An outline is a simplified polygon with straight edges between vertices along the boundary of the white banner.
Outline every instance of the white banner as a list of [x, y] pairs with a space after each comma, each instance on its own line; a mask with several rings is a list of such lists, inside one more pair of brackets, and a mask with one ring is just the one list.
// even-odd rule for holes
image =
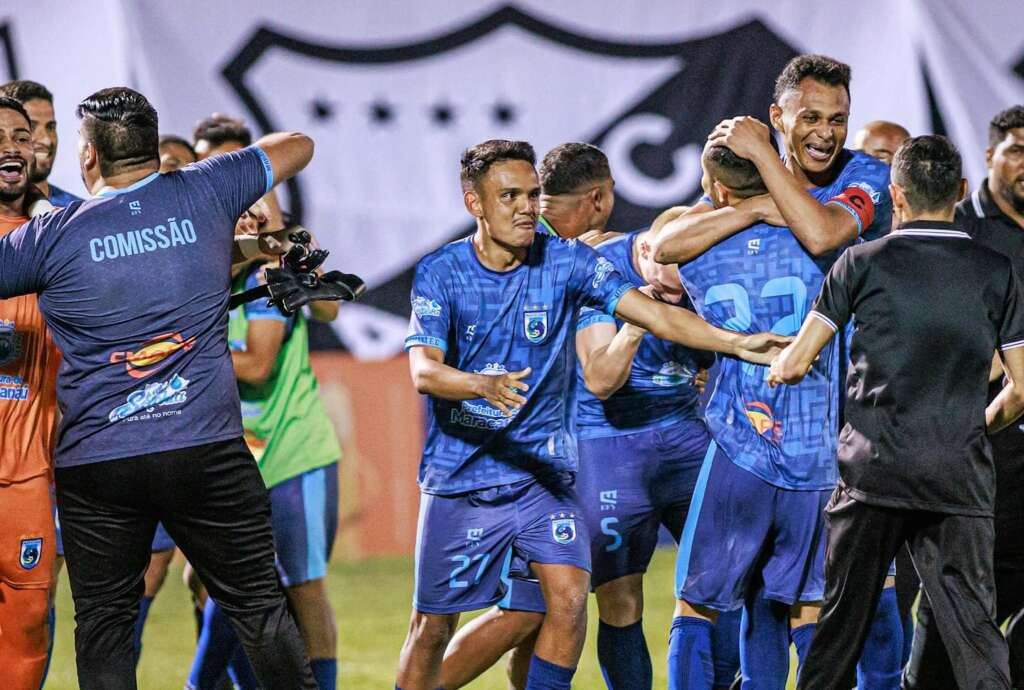
[[302, 130], [316, 139], [317, 155], [308, 169], [279, 193], [284, 206], [300, 216], [332, 253], [329, 264], [364, 276], [371, 289], [362, 306], [344, 309], [334, 328], [341, 344], [364, 357], [388, 356], [400, 348], [407, 316], [410, 269], [421, 255], [470, 230], [458, 183], [459, 151], [486, 138], [526, 138], [539, 154], [564, 141], [592, 140], [609, 154], [619, 198], [611, 225], [625, 230], [647, 224], [660, 208], [689, 199], [698, 191], [700, 143], [718, 120], [741, 113], [766, 117], [775, 75], [798, 52], [824, 52], [853, 66], [851, 132], [870, 119], [893, 119], [917, 134], [943, 129], [961, 146], [973, 185], [983, 178], [986, 123], [998, 109], [1024, 101], [1024, 38], [1019, 30], [1024, 10], [1002, 1], [869, 0], [843, 5], [782, 0], [769, 12], [754, 1], [625, 3], [608, 0], [574, 3], [401, 2], [289, 2], [287, 13], [268, 11], [263, 3], [182, 1], [171, 3], [108, 0], [75, 7], [48, 0], [0, 16], [8, 72], [43, 82], [56, 94], [62, 144], [54, 181], [76, 191], [73, 104], [98, 87], [127, 82], [148, 95], [159, 111], [164, 132], [189, 136], [196, 120], [214, 111], [243, 116], [257, 133], [275, 129]]

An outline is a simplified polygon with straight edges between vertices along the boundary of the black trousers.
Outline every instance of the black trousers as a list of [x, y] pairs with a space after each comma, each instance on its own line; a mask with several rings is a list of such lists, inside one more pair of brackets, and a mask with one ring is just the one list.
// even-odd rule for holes
[[[1011, 514], [998, 516], [995, 522], [994, 576], [996, 599], [996, 623], [1001, 626], [1024, 608], [1024, 515]], [[931, 602], [923, 596], [918, 609], [918, 631], [915, 635], [912, 658], [919, 670], [919, 677], [933, 683], [930, 687], [941, 687], [937, 684], [943, 675], [952, 673], [952, 664], [935, 621]], [[1011, 664], [1013, 688], [1024, 687], [1024, 680], [1020, 669]]]
[[[934, 678], [931, 670], [919, 667], [920, 657], [913, 658], [904, 674], [903, 687], [917, 689], [1010, 690], [1007, 644], [996, 623], [993, 560], [994, 529], [992, 519], [929, 512], [878, 507], [855, 501], [842, 486], [837, 488], [826, 510], [828, 529], [825, 600], [808, 656], [797, 686], [803, 690], [847, 690], [840, 681], [854, 671], [870, 627], [890, 563], [902, 544], [907, 544], [925, 596], [929, 599], [936, 626], [952, 658], [952, 666], [942, 678]], [[919, 613], [918, 629], [915, 633], [915, 652], [922, 624]]]
[[254, 460], [241, 439], [188, 448], [72, 467], [56, 469], [57, 499], [69, 578], [76, 611], [75, 647], [79, 684], [83, 690], [135, 690], [136, 684], [132, 637], [156, 524], [160, 520], [192, 564], [210, 594], [229, 616], [264, 689], [316, 688], [303, 643], [276, 576], [268, 494]]

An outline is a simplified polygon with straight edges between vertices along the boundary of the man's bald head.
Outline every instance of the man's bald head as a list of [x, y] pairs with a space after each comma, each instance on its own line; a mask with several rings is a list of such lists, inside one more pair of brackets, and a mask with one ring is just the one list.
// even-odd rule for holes
[[903, 126], [892, 122], [879, 120], [868, 123], [857, 132], [854, 138], [853, 149], [864, 152], [881, 160], [887, 164], [891, 164], [894, 153], [903, 142], [910, 138], [910, 134]]

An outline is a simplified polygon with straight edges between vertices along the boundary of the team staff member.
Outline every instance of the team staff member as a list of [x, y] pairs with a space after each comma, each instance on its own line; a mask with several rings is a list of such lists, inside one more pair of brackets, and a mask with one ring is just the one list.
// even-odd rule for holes
[[903, 126], [889, 121], [877, 120], [864, 125], [854, 136], [853, 149], [866, 153], [890, 165], [894, 154], [900, 145], [910, 137], [909, 133]]
[[[49, 595], [55, 552], [55, 534], [50, 500], [51, 460], [55, 435], [57, 352], [39, 310], [36, 294], [0, 300], [0, 430], [0, 554], [0, 686], [14, 690], [35, 690], [40, 686], [47, 660]], [[0, 236], [4, 236], [29, 220], [25, 204], [33, 162], [30, 118], [18, 100], [0, 96]]]
[[[821, 349], [856, 315], [845, 417], [838, 454], [841, 478], [827, 509], [828, 532], [825, 603], [798, 688], [830, 688], [853, 669], [864, 643], [889, 565], [899, 547], [908, 542], [938, 629], [952, 656], [952, 674], [960, 688], [1010, 689], [1006, 643], [996, 623], [993, 573], [995, 470], [986, 433], [1004, 428], [1024, 410], [1024, 299], [1009, 259], [979, 244], [953, 224], [954, 208], [963, 186], [960, 155], [945, 137], [923, 136], [908, 140], [895, 154], [890, 189], [900, 226], [891, 236], [851, 248], [836, 262], [796, 340], [771, 366], [771, 382], [797, 383], [806, 375]], [[904, 688], [949, 688], [951, 678], [923, 665], [915, 652], [904, 677]], [[1000, 349], [1010, 383], [986, 411], [986, 392], [992, 352]]]
[[[989, 126], [989, 144], [986, 154], [989, 175], [980, 186], [957, 206], [957, 222], [976, 241], [1003, 254], [1012, 260], [1019, 275], [1024, 275], [1024, 105], [1017, 105], [995, 115]], [[1001, 625], [1024, 608], [1024, 487], [1024, 429], [1019, 421], [991, 436], [997, 479], [995, 506], [995, 551], [994, 555], [997, 611], [996, 620]], [[925, 666], [948, 669], [949, 661], [939, 637], [930, 624], [925, 629], [920, 645], [920, 652]], [[1011, 648], [1011, 667], [1015, 683], [1024, 681], [1023, 654], [1016, 650], [1024, 644], [1021, 634], [1015, 625], [1008, 630]], [[990, 385], [990, 399], [1002, 389], [1002, 367], [995, 366]], [[923, 598], [918, 611], [919, 620], [932, 621], [932, 606]]]
[[[58, 501], [76, 613], [76, 651], [81, 688], [136, 688], [132, 634], [156, 523], [162, 521], [234, 622], [264, 686], [315, 688], [301, 639], [277, 582], [267, 492], [244, 441], [231, 361], [225, 344], [233, 228], [239, 215], [275, 183], [300, 171], [312, 157], [313, 141], [300, 134], [269, 134], [252, 147], [173, 174], [160, 175], [157, 114], [142, 94], [122, 87], [101, 90], [79, 103], [81, 173], [93, 199], [36, 218], [0, 240], [0, 299], [37, 292], [47, 325], [65, 358], [58, 383], [64, 414], [55, 456]], [[131, 351], [159, 336], [169, 345], [140, 379], [126, 373], [124, 363], [111, 363], [111, 353]], [[151, 281], [151, 289], [139, 289], [140, 281]]]

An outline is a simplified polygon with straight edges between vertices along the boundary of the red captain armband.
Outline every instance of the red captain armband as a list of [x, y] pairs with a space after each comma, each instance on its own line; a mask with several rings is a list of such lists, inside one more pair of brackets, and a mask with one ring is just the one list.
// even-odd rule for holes
[[842, 193], [830, 199], [827, 203], [836, 203], [841, 205], [853, 215], [858, 222], [858, 237], [873, 223], [875, 212], [875, 202], [872, 197], [878, 197], [877, 192], [858, 184], [858, 185], [845, 188]]

